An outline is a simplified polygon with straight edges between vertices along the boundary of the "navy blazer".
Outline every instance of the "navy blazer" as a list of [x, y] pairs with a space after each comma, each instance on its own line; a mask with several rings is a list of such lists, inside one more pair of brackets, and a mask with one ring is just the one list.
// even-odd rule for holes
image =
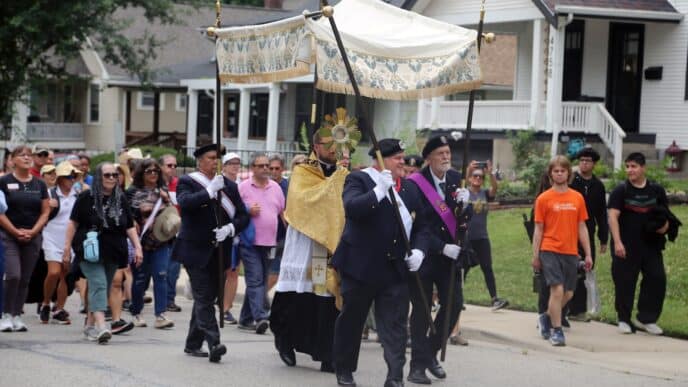
[[[189, 176], [185, 175], [180, 178], [177, 186], [176, 195], [181, 215], [181, 228], [173, 248], [172, 257], [186, 266], [204, 267], [210, 259], [215, 247], [215, 235], [213, 231], [218, 225], [215, 210], [215, 204], [204, 187]], [[225, 185], [223, 190], [235, 206], [236, 210], [234, 218], [230, 220], [224, 209], [220, 209], [220, 227], [230, 222], [234, 225], [236, 236], [249, 224], [250, 217], [239, 194], [237, 184], [224, 177]], [[228, 257], [232, 247], [231, 238], [227, 238], [223, 243], [224, 251]], [[226, 263], [229, 264], [229, 259], [225, 258]]]
[[[345, 213], [345, 225], [341, 239], [333, 256], [332, 263], [339, 273], [367, 284], [386, 285], [407, 281], [408, 270], [405, 261], [406, 253], [401, 228], [395, 217], [393, 204], [386, 198], [379, 202], [373, 190], [376, 184], [366, 172], [356, 171], [346, 177], [343, 193], [343, 201]], [[415, 184], [402, 179], [400, 195], [414, 220], [411, 236], [411, 246], [426, 253], [426, 229], [422, 221], [428, 216], [419, 213], [424, 209], [420, 204], [420, 192]]]

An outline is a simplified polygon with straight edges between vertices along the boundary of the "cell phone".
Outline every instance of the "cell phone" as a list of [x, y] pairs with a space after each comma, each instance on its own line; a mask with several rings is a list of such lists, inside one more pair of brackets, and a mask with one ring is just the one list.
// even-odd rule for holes
[[487, 161], [482, 162], [481, 160], [481, 162], [477, 162], [477, 167], [483, 169], [487, 168]]

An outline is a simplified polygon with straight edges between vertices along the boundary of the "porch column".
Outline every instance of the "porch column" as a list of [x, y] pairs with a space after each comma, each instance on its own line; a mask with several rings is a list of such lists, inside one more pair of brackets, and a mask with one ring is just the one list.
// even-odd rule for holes
[[159, 128], [160, 100], [161, 94], [159, 89], [154, 90], [154, 99], [153, 122], [153, 134], [155, 138], [155, 142], [159, 140]]
[[541, 77], [542, 71], [542, 19], [537, 19], [533, 21], [532, 63], [531, 74], [531, 101], [529, 121], [529, 126], [537, 130], [539, 122], [537, 122], [539, 109], [540, 109], [540, 95], [542, 79]]
[[417, 119], [416, 130], [420, 130], [424, 128], [425, 120], [425, 100], [420, 98], [417, 102]]
[[443, 98], [441, 97], [433, 97], [432, 100], [430, 115], [430, 129], [433, 130], [437, 129], [439, 126], [438, 118], [439, 112], [439, 105], [441, 100], [442, 102]]
[[251, 95], [250, 90], [246, 88], [242, 88], [240, 92], [239, 113], [238, 131], [237, 140], [237, 150], [248, 150], [248, 137], [250, 113], [250, 105]]
[[279, 113], [280, 89], [280, 83], [271, 83], [269, 87], [268, 115], [267, 118], [266, 143], [266, 151], [277, 151], [277, 137]]
[[197, 124], [198, 114], [197, 110], [198, 104], [198, 91], [196, 90], [189, 89], [187, 93], [187, 114], [186, 137], [187, 156], [192, 157], [196, 146], [197, 136]]
[[546, 129], [552, 133], [551, 148], [551, 157], [556, 156], [558, 149], [558, 137], [561, 126], [562, 96], [563, 68], [565, 33], [565, 19], [560, 19], [559, 28], [555, 28], [550, 25], [549, 30], [550, 34], [548, 44], [549, 58], [547, 66], [547, 78], [548, 76], [547, 91], [546, 122]]
[[[12, 145], [7, 148], [13, 149], [15, 145], [23, 143], [28, 136], [28, 130], [27, 119], [30, 112], [29, 107], [26, 103], [18, 101], [14, 103], [15, 112], [12, 118], [11, 128], [4, 130], [9, 130], [8, 137], [9, 143]], [[14, 128], [18, 129], [15, 132]]]

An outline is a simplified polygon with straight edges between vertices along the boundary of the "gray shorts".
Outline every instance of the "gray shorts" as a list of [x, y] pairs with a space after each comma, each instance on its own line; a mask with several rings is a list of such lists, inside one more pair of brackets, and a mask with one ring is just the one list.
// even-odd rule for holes
[[577, 255], [568, 255], [545, 251], [541, 251], [539, 256], [541, 263], [543, 276], [548, 286], [563, 285], [565, 291], [573, 291], [576, 289], [577, 279], [577, 263], [579, 259]]

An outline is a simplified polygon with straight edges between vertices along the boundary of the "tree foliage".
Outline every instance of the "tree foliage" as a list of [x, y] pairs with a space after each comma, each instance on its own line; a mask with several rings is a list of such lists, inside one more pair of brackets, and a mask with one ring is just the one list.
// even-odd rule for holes
[[[104, 61], [121, 67], [145, 82], [151, 78], [148, 63], [156, 57], [156, 50], [163, 44], [161, 39], [148, 33], [130, 40], [122, 33], [131, 22], [116, 18], [115, 11], [122, 7], [140, 7], [148, 21], [166, 24], [177, 22], [174, 6], [175, 1], [169, 0], [70, 0], [66, 1], [44, 0], [3, 0], [0, 4], [0, 91], [0, 123], [5, 129], [10, 127], [13, 104], [25, 95], [31, 79], [56, 79], [69, 77], [66, 71], [66, 65], [70, 59], [77, 58], [81, 49], [89, 46], [97, 50]], [[199, 1], [186, 1], [186, 3], [199, 3]]]

